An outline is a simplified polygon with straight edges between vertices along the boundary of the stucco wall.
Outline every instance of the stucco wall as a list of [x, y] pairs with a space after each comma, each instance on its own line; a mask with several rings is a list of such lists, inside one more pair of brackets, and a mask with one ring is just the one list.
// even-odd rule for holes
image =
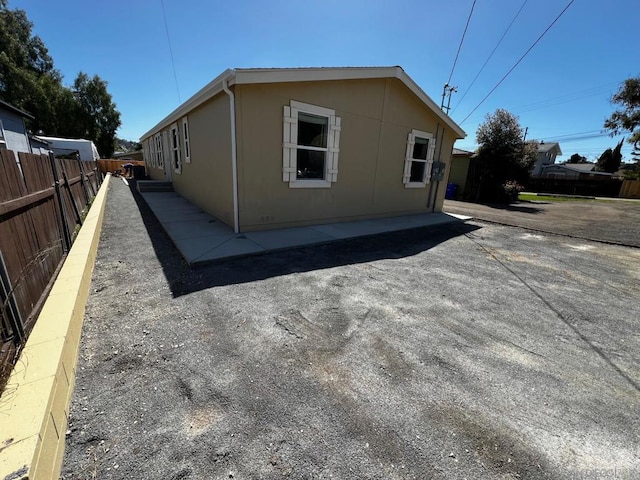
[[[435, 158], [449, 163], [455, 135], [397, 79], [374, 79], [368, 80], [241, 85], [235, 87], [237, 113], [238, 145], [239, 205], [240, 227], [243, 231], [426, 212], [431, 212], [433, 201], [429, 202], [430, 184], [423, 188], [405, 188], [402, 179], [408, 133], [415, 129], [439, 135]], [[329, 188], [295, 189], [282, 180], [283, 107], [292, 100], [334, 109], [342, 121], [340, 144], [338, 181]], [[445, 188], [443, 183], [437, 188], [436, 211], [441, 210]]]
[[470, 164], [470, 155], [454, 155], [452, 158], [448, 179], [448, 183], [450, 183], [458, 185], [457, 194], [457, 198], [462, 198], [465, 191], [467, 178]]
[[[180, 138], [182, 161], [182, 169], [180, 174], [173, 170], [171, 153], [168, 139], [165, 149], [165, 164], [172, 168], [171, 172], [173, 187], [176, 192], [209, 213], [215, 216], [229, 225], [233, 226], [233, 205], [231, 155], [231, 136], [229, 98], [225, 93], [218, 95], [187, 114], [190, 139], [190, 163], [186, 163], [184, 156], [184, 147], [182, 133]], [[151, 179], [166, 180], [164, 170], [151, 167], [150, 173]], [[170, 126], [162, 130], [164, 136], [169, 134]], [[177, 122], [179, 128], [182, 129], [182, 119]]]

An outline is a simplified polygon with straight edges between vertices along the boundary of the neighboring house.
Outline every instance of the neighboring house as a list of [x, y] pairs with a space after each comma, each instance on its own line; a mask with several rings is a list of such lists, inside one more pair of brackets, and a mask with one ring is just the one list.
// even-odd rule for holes
[[11, 150], [16, 154], [16, 160], [18, 152], [32, 153], [30, 146], [28, 135], [25, 123], [25, 119], [33, 119], [33, 116], [6, 102], [0, 100], [0, 148]]
[[29, 135], [29, 141], [32, 152], [34, 154], [40, 155], [44, 154], [48, 155], [50, 151], [49, 144], [35, 135]]
[[543, 167], [540, 177], [545, 178], [553, 178], [581, 180], [586, 179], [603, 179], [612, 177], [612, 173], [600, 172], [594, 172], [595, 164], [593, 163], [578, 163], [574, 164], [566, 164], [548, 165]]
[[176, 192], [232, 227], [236, 232], [307, 225], [441, 211], [445, 190], [444, 180], [455, 140], [465, 137], [464, 131], [434, 103], [400, 67], [243, 69], [226, 70], [141, 137], [147, 169], [152, 179], [171, 181]]
[[54, 153], [57, 156], [69, 155], [78, 152], [81, 160], [86, 161], [97, 161], [100, 157], [97, 149], [93, 141], [84, 139], [75, 139], [56, 137], [51, 137], [38, 135], [37, 138], [48, 143], [49, 147]]
[[453, 148], [451, 164], [449, 171], [448, 183], [451, 184], [457, 185], [456, 198], [464, 198], [464, 196], [466, 189], [467, 180], [471, 158], [474, 154], [474, 152]]
[[545, 166], [554, 164], [558, 155], [562, 155], [562, 152], [558, 143], [553, 142], [549, 143], [539, 142], [536, 160], [532, 168], [531, 175], [533, 176], [537, 176], [541, 175], [543, 167]]

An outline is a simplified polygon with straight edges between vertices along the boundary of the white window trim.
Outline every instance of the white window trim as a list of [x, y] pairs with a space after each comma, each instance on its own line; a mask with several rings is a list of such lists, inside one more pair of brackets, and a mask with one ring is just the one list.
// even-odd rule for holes
[[191, 154], [190, 135], [188, 123], [188, 118], [183, 116], [181, 123], [183, 143], [184, 159], [185, 163], [191, 163]]
[[[289, 106], [284, 106], [283, 151], [283, 181], [288, 182], [290, 188], [330, 188], [332, 183], [337, 182], [339, 146], [341, 126], [341, 119], [335, 115], [335, 110], [291, 100]], [[299, 112], [328, 117], [328, 127], [327, 148], [320, 148], [316, 150], [326, 151], [325, 166], [325, 179], [297, 179], [297, 156], [298, 116]], [[305, 149], [313, 150], [313, 147], [305, 147]]]
[[[406, 188], [424, 188], [430, 181], [431, 174], [435, 149], [434, 134], [413, 129], [408, 135], [408, 139], [407, 143], [403, 174], [403, 182]], [[428, 140], [429, 144], [426, 160], [418, 159], [413, 159], [413, 152], [416, 138], [423, 138]], [[425, 169], [423, 181], [419, 182], [410, 182], [411, 170], [411, 166], [413, 162], [420, 162], [425, 163]]]
[[180, 137], [180, 130], [177, 123], [173, 123], [170, 127], [168, 134], [169, 152], [171, 166], [176, 173], [181, 174], [182, 168], [182, 157]]

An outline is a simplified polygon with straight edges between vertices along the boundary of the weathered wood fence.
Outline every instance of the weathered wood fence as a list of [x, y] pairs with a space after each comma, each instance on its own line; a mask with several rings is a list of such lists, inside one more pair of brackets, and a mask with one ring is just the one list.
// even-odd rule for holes
[[620, 190], [619, 197], [624, 198], [640, 198], [640, 180], [635, 180], [625, 179]]
[[83, 215], [97, 192], [102, 178], [95, 162], [84, 162], [79, 160], [57, 159], [52, 156], [18, 153], [19, 163], [11, 150], [0, 150], [0, 378], [19, 347], [26, 339], [40, 310], [41, 306], [82, 222]]

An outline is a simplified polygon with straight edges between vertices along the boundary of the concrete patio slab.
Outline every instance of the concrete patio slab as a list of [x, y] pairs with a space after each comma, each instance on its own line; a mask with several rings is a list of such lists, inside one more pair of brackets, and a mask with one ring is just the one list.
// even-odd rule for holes
[[322, 225], [276, 229], [235, 234], [233, 229], [174, 192], [144, 192], [140, 193], [183, 257], [189, 264], [193, 264], [302, 246], [325, 243], [340, 240], [396, 231], [470, 220], [471, 217], [441, 213], [411, 215], [326, 224]]

